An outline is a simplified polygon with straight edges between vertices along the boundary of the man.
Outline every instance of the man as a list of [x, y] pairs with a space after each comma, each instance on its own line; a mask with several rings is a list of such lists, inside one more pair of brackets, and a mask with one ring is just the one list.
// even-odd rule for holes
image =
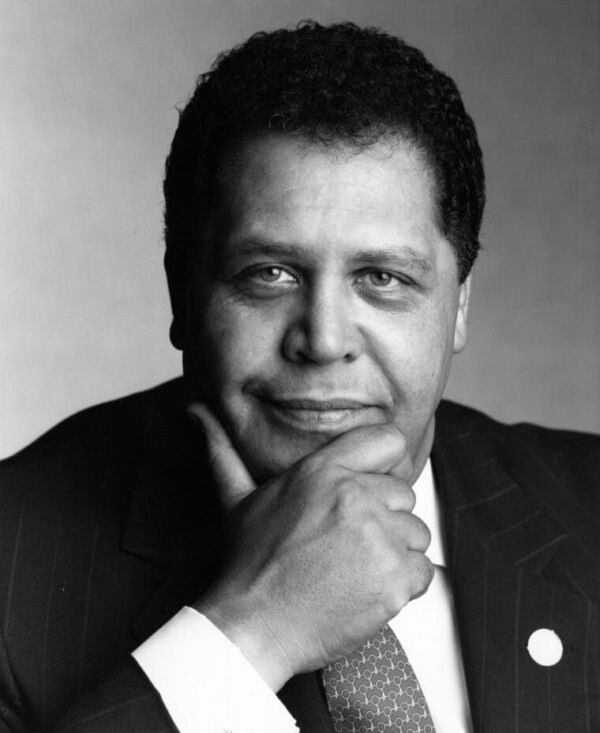
[[66, 421], [3, 466], [1, 531], [2, 644], [0, 676], [3, 730], [150, 731], [295, 731], [342, 731], [361, 730], [592, 731], [600, 726], [598, 630], [599, 582], [598, 439], [523, 425], [507, 428], [474, 411], [441, 401], [453, 354], [465, 347], [471, 267], [476, 257], [484, 196], [481, 156], [474, 129], [453, 82], [430, 65], [420, 52], [383, 33], [344, 24], [325, 28], [309, 22], [293, 30], [258, 35], [219, 59], [183, 112], [166, 168], [166, 265], [174, 316], [171, 339], [183, 351], [185, 379], [87, 411]]

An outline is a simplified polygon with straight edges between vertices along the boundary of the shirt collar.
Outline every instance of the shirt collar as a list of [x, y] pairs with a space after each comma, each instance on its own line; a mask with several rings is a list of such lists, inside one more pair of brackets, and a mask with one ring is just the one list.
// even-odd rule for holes
[[445, 548], [443, 538], [442, 519], [439, 498], [436, 492], [431, 463], [431, 459], [428, 459], [421, 473], [413, 485], [413, 489], [416, 495], [416, 501], [413, 513], [425, 523], [431, 532], [431, 542], [426, 554], [434, 565], [445, 567], [446, 563]]

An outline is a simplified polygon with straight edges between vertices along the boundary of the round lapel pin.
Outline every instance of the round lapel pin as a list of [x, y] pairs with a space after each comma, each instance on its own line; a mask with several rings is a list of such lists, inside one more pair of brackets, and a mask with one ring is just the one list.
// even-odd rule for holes
[[552, 629], [540, 628], [535, 631], [530, 635], [527, 646], [528, 653], [535, 662], [542, 666], [553, 666], [559, 662], [563, 653], [563, 645], [561, 639]]

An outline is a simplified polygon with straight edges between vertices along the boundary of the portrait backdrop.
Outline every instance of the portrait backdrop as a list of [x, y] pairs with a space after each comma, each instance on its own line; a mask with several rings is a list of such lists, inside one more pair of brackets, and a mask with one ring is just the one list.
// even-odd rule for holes
[[207, 70], [215, 55], [256, 31], [293, 24], [307, 17], [323, 22], [347, 20], [378, 26], [421, 48], [431, 61], [456, 80], [480, 133], [488, 180], [488, 204], [482, 235], [483, 249], [475, 268], [468, 349], [456, 359], [447, 395], [509, 421], [529, 420], [559, 427], [600, 430], [600, 300], [599, 193], [600, 4], [595, 0], [451, 0], [102, 0], [0, 0], [0, 75], [2, 110], [0, 118], [0, 455], [8, 455], [69, 414], [91, 404], [154, 385], [180, 373], [180, 355], [167, 342], [170, 317], [163, 263], [161, 173], [179, 113], [199, 73]]

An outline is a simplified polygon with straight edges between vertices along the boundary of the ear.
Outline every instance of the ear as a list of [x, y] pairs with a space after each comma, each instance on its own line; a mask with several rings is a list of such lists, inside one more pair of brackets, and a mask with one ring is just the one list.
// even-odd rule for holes
[[467, 341], [468, 325], [467, 321], [471, 284], [471, 276], [470, 274], [459, 287], [459, 294], [457, 314], [455, 325], [453, 348], [453, 353], [458, 354], [465, 348]]
[[185, 271], [183, 265], [183, 258], [167, 248], [164, 257], [164, 265], [166, 274], [173, 319], [170, 328], [169, 336], [172, 344], [177, 350], [183, 350], [185, 341], [185, 321], [184, 317], [186, 308], [185, 275]]
[[171, 324], [169, 332], [169, 336], [171, 343], [175, 349], [183, 351], [184, 347], [184, 334], [185, 328], [181, 322], [180, 318], [174, 317]]

